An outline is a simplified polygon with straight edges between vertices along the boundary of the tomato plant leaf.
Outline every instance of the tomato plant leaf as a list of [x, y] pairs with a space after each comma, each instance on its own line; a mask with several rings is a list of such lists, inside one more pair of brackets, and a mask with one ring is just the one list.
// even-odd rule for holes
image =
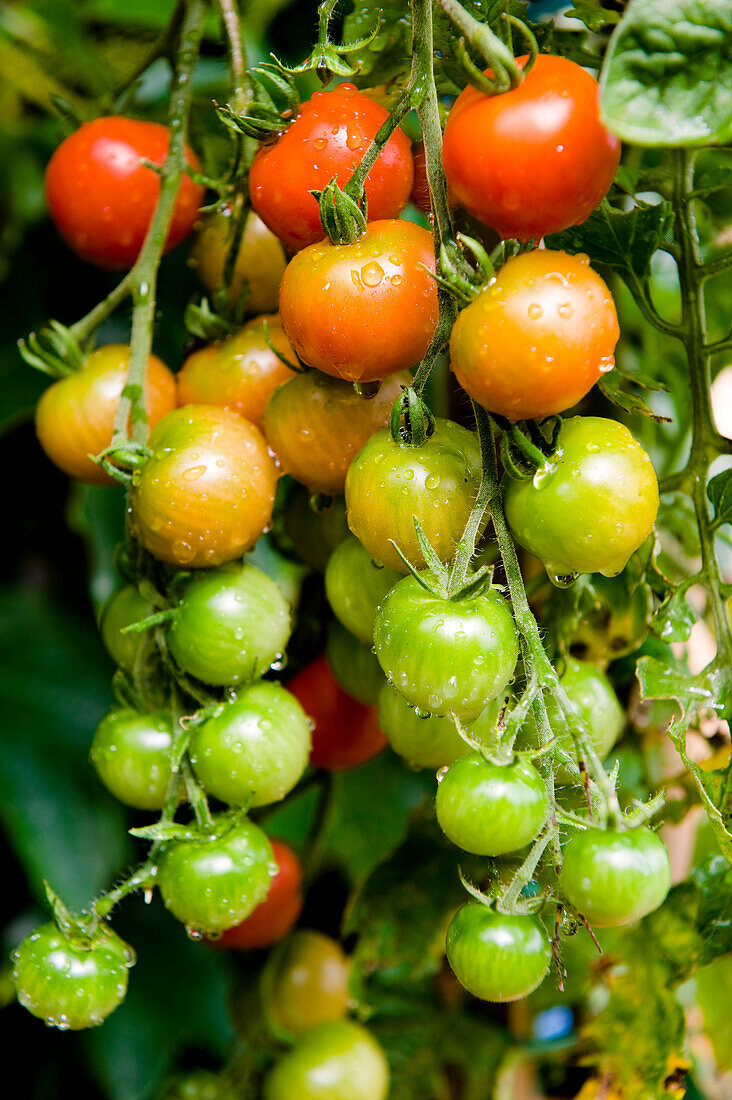
[[688, 640], [693, 626], [697, 619], [697, 614], [689, 603], [683, 590], [673, 590], [655, 612], [651, 621], [651, 629], [662, 639], [666, 642], [679, 642]]
[[702, 707], [711, 705], [714, 697], [705, 675], [695, 677], [665, 664], [657, 658], [650, 656], [642, 656], [637, 663], [637, 675], [643, 699], [672, 700], [679, 704], [683, 715], [688, 715]]
[[652, 257], [668, 236], [673, 223], [673, 213], [670, 204], [665, 201], [654, 204], [639, 201], [630, 211], [616, 210], [606, 199], [583, 224], [546, 237], [547, 248], [567, 250], [572, 253], [586, 252], [593, 263], [604, 265], [623, 274], [630, 272], [640, 278], [644, 278], [649, 274]]
[[610, 10], [604, 5], [603, 0], [574, 0], [573, 4], [565, 13], [566, 17], [580, 19], [592, 33], [598, 33], [608, 26], [617, 24], [621, 15], [616, 11]]
[[697, 1000], [704, 1019], [705, 1028], [711, 1039], [716, 1061], [720, 1070], [732, 1070], [732, 1016], [729, 1011], [729, 1006], [732, 1002], [732, 955], [716, 961], [714, 965], [700, 969], [696, 975], [697, 991]]
[[625, 141], [644, 146], [667, 146], [676, 147], [728, 142], [732, 137], [732, 52], [729, 45], [732, 32], [732, 15], [728, 0], [631, 0], [624, 15], [611, 40], [601, 75], [601, 114], [607, 126]]
[[665, 388], [659, 383], [649, 384], [647, 377], [633, 374], [617, 366], [614, 370], [602, 376], [598, 384], [598, 388], [611, 403], [627, 412], [640, 414], [659, 423], [670, 422], [670, 418], [654, 412], [642, 397], [626, 387], [632, 385], [655, 390], [659, 390]]
[[715, 509], [715, 521], [717, 525], [732, 522], [732, 467], [713, 477], [707, 485], [707, 496]]

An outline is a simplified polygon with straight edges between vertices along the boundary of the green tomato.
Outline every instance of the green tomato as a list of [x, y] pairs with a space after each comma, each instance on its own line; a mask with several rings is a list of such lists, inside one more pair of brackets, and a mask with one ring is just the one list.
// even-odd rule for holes
[[376, 616], [374, 634], [376, 655], [388, 679], [406, 700], [423, 711], [446, 716], [451, 710], [464, 722], [477, 718], [489, 703], [500, 695], [513, 675], [518, 655], [518, 637], [508, 605], [495, 589], [487, 588], [476, 595], [451, 599], [440, 597], [425, 589], [416, 578], [409, 576], [400, 581], [389, 593]]
[[551, 955], [549, 942], [541, 923], [533, 916], [500, 914], [477, 902], [469, 902], [457, 911], [449, 926], [446, 939], [446, 952], [448, 961], [459, 982], [474, 996], [490, 1002], [507, 1002], [523, 998], [537, 988], [548, 972]]
[[114, 592], [103, 608], [100, 619], [100, 631], [105, 647], [115, 662], [127, 672], [133, 672], [139, 653], [146, 639], [145, 632], [122, 633], [123, 629], [146, 618], [154, 612], [152, 604], [142, 596], [135, 585], [126, 585]]
[[625, 427], [617, 421], [594, 417], [573, 417], [562, 423], [555, 457], [545, 470], [526, 480], [504, 479], [506, 517], [515, 540], [543, 562], [551, 580], [560, 584], [580, 573], [598, 572], [611, 576], [620, 573], [633, 552], [639, 548], [653, 528], [659, 504], [658, 482], [650, 458]]
[[371, 647], [363, 644], [336, 620], [329, 627], [326, 644], [326, 656], [333, 675], [344, 691], [354, 699], [367, 706], [373, 706], [377, 704], [381, 690], [385, 681], [383, 672]]
[[370, 555], [356, 538], [351, 536], [343, 541], [333, 552], [325, 570], [325, 584], [328, 600], [336, 616], [347, 630], [365, 645], [372, 645], [374, 620], [378, 608], [391, 588], [402, 577], [402, 573], [376, 564]]
[[195, 1070], [169, 1082], [160, 1095], [156, 1094], [157, 1100], [238, 1100], [235, 1092], [223, 1081], [221, 1076], [206, 1070]]
[[533, 764], [518, 762], [502, 766], [488, 762], [479, 752], [473, 752], [452, 763], [439, 782], [436, 799], [437, 820], [449, 839], [465, 851], [484, 856], [497, 856], [518, 850], [535, 838], [547, 818], [548, 800], [544, 782]]
[[382, 1049], [372, 1035], [362, 1026], [352, 1021], [342, 1020], [318, 1024], [300, 1038], [294, 1048], [282, 1057], [266, 1079], [263, 1092], [264, 1100], [386, 1100], [389, 1084], [389, 1069]]
[[129, 968], [134, 964], [135, 956], [131, 948], [110, 930], [102, 930], [92, 940], [71, 939], [62, 934], [53, 923], [46, 923], [30, 933], [13, 952], [13, 978], [19, 1002], [33, 1014], [53, 1027], [76, 1030], [98, 1025], [123, 1001], [126, 993]]
[[648, 586], [642, 583], [629, 592], [623, 577], [609, 578], [596, 574], [592, 579], [585, 608], [570, 634], [569, 651], [573, 657], [595, 663], [612, 661], [634, 651], [641, 646], [648, 634], [649, 624], [653, 609], [651, 592]]
[[271, 1008], [278, 1023], [294, 1034], [299, 1034], [320, 1023], [342, 1019], [348, 1011], [350, 966], [339, 943], [328, 936], [316, 931], [300, 930], [291, 935], [279, 957], [272, 980]]
[[229, 567], [212, 570], [197, 576], [186, 585], [178, 608], [168, 630], [168, 641], [171, 654], [181, 668], [204, 683], [219, 686], [251, 681], [261, 676], [283, 653], [291, 632], [290, 609], [277, 584], [263, 572], [251, 565], [240, 563]]
[[670, 887], [670, 865], [667, 849], [659, 837], [647, 827], [629, 830], [621, 833], [591, 827], [574, 835], [563, 851], [563, 863], [559, 880], [561, 888], [569, 901], [590, 923], [599, 927], [614, 927], [632, 923], [658, 908], [664, 901]]
[[343, 495], [334, 497], [329, 507], [317, 511], [311, 505], [311, 495], [303, 486], [296, 486], [290, 494], [286, 503], [283, 520], [284, 531], [297, 557], [316, 572], [323, 572], [332, 553], [343, 540], [350, 535], [346, 518], [345, 501]]
[[222, 801], [234, 806], [243, 805], [261, 806], [281, 800], [296, 784], [307, 766], [311, 745], [310, 724], [305, 713], [295, 697], [278, 683], [261, 681], [241, 689], [234, 701], [222, 705], [212, 717], [196, 729], [191, 742], [191, 761], [197, 777], [208, 791]]
[[406, 573], [406, 567], [392, 543], [396, 545], [409, 562], [418, 569], [426, 565], [415, 531], [414, 518], [418, 518], [427, 539], [444, 562], [450, 559], [461, 536], [477, 495], [482, 472], [480, 448], [476, 435], [454, 422], [438, 418], [433, 433], [422, 446], [395, 443], [388, 427], [377, 431], [357, 455], [348, 470], [345, 493], [349, 526], [370, 556], [397, 572]]
[[459, 734], [452, 720], [448, 717], [423, 714], [407, 702], [390, 684], [385, 683], [379, 697], [379, 727], [388, 739], [392, 749], [402, 757], [413, 768], [440, 769], [470, 752], [470, 746]]
[[165, 906], [190, 930], [214, 935], [240, 923], [265, 899], [278, 868], [269, 840], [262, 830], [246, 819], [238, 821], [220, 816], [214, 820], [215, 833], [186, 840], [174, 841], [166, 849], [160, 861], [158, 873], [158, 884]]
[[164, 807], [171, 776], [170, 752], [173, 740], [173, 722], [169, 712], [160, 711], [144, 714], [125, 708], [113, 708], [102, 720], [95, 733], [90, 753], [90, 758], [103, 783], [114, 796], [127, 805], [144, 810], [158, 810]]

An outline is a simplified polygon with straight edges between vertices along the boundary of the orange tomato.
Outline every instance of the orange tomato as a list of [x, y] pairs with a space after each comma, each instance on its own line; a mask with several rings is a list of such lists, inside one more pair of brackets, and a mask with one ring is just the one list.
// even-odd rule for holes
[[[278, 304], [279, 287], [287, 262], [286, 254], [279, 240], [253, 211], [248, 214], [231, 278], [228, 300], [231, 307], [236, 304], [246, 284], [246, 311], [252, 313], [268, 313], [276, 311]], [[204, 287], [211, 295], [217, 290], [222, 281], [228, 248], [235, 229], [235, 219], [231, 209], [221, 212], [214, 212], [204, 217], [191, 253], [190, 263]]]

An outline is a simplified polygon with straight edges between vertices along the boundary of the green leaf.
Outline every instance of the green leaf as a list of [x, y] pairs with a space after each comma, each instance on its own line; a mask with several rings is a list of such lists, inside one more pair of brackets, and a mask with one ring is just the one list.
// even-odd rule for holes
[[602, 376], [598, 384], [598, 388], [611, 403], [627, 412], [640, 414], [659, 423], [670, 422], [670, 418], [654, 412], [640, 395], [625, 387], [634, 385], [638, 387], [659, 391], [666, 388], [660, 383], [654, 382], [650, 385], [647, 376], [634, 374], [616, 365], [615, 369]]
[[719, 525], [732, 522], [732, 467], [713, 477], [707, 486], [707, 496], [715, 509], [715, 522]]
[[197, 830], [175, 822], [156, 822], [147, 826], [132, 828], [128, 832], [134, 837], [154, 842], [160, 841], [165, 842], [175, 840], [188, 840], [201, 838]]
[[732, 138], [732, 11], [728, 0], [632, 0], [611, 40], [601, 75], [601, 114], [606, 125], [624, 140], [638, 145], [678, 147], [728, 143]]
[[637, 675], [643, 699], [672, 700], [679, 704], [683, 715], [687, 717], [702, 707], [709, 706], [714, 702], [714, 695], [704, 674], [696, 677], [672, 667], [651, 656], [644, 656], [637, 662]]
[[688, 640], [693, 626], [697, 619], [697, 614], [688, 602], [684, 591], [674, 590], [655, 612], [651, 621], [651, 629], [662, 639], [666, 642], [679, 642]]
[[573, 4], [565, 13], [566, 17], [580, 19], [592, 33], [598, 33], [608, 26], [616, 24], [620, 18], [619, 12], [608, 10], [603, 4], [603, 0], [576, 0]]
[[718, 1068], [723, 1071], [732, 1070], [732, 1015], [729, 1010], [732, 999], [732, 955], [717, 961], [714, 965], [702, 969], [696, 974], [697, 992], [697, 1002], [703, 1014], [705, 1029], [711, 1040]]
[[546, 237], [547, 248], [567, 250], [572, 253], [586, 252], [593, 263], [604, 265], [623, 274], [630, 272], [643, 279], [649, 274], [652, 257], [670, 233], [673, 221], [673, 212], [670, 204], [665, 201], [653, 204], [638, 201], [630, 211], [618, 211], [606, 199], [583, 224]]

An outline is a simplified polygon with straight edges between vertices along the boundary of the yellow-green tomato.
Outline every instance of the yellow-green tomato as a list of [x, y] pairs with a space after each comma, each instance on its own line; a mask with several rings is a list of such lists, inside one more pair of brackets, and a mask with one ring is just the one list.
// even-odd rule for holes
[[374, 706], [378, 703], [380, 693], [385, 681], [385, 677], [371, 646], [364, 645], [344, 628], [340, 622], [334, 620], [329, 626], [326, 644], [326, 657], [332, 673], [339, 685], [352, 698], [369, 707]]
[[506, 477], [503, 483], [506, 517], [515, 540], [543, 562], [551, 579], [560, 583], [578, 574], [597, 572], [610, 576], [620, 573], [633, 552], [643, 543], [653, 528], [659, 504], [658, 482], [650, 458], [625, 427], [616, 421], [597, 417], [574, 417], [563, 422], [554, 458], [531, 479], [517, 480]]
[[349, 986], [350, 968], [349, 963], [339, 943], [330, 937], [316, 931], [303, 930], [294, 932], [278, 962], [272, 982], [271, 1008], [278, 1023], [293, 1034], [299, 1034], [320, 1023], [342, 1019], [346, 1015], [349, 1002]]
[[105, 716], [95, 732], [90, 753], [90, 758], [102, 781], [109, 791], [122, 802], [137, 809], [150, 810], [162, 809], [165, 804], [171, 776], [170, 754], [173, 738], [173, 724], [171, 714], [163, 711], [141, 714], [127, 708], [114, 708]]
[[140, 651], [145, 641], [145, 632], [135, 632], [124, 633], [124, 628], [141, 621], [154, 612], [152, 604], [141, 595], [136, 586], [131, 584], [124, 586], [113, 593], [103, 608], [100, 619], [100, 630], [103, 642], [110, 655], [117, 664], [127, 672], [133, 672]]
[[280, 800], [294, 787], [307, 766], [311, 745], [310, 722], [296, 698], [278, 683], [261, 681], [240, 689], [234, 701], [224, 704], [216, 713], [195, 731], [191, 744], [191, 760], [196, 775], [207, 790], [220, 800], [234, 806], [243, 805], [261, 806]]
[[386, 1100], [389, 1086], [389, 1069], [383, 1051], [370, 1032], [359, 1024], [346, 1020], [321, 1023], [308, 1031], [287, 1054], [283, 1056], [265, 1080], [263, 1096], [265, 1100]]
[[340, 543], [333, 552], [326, 567], [325, 584], [328, 600], [336, 616], [347, 630], [365, 644], [372, 645], [374, 619], [378, 608], [393, 585], [402, 577], [402, 573], [378, 564], [356, 538], [352, 536]]
[[548, 972], [551, 956], [550, 946], [544, 928], [534, 916], [498, 913], [477, 902], [469, 902], [455, 913], [447, 932], [446, 951], [448, 962], [461, 984], [476, 997], [491, 1002], [507, 1002], [523, 998], [537, 988]]
[[470, 752], [470, 747], [458, 732], [454, 723], [449, 717], [423, 713], [407, 702], [390, 684], [385, 683], [379, 697], [379, 727], [388, 739], [392, 749], [414, 768], [440, 769]]

